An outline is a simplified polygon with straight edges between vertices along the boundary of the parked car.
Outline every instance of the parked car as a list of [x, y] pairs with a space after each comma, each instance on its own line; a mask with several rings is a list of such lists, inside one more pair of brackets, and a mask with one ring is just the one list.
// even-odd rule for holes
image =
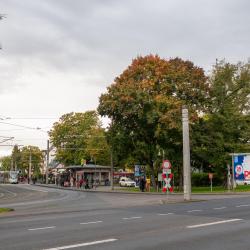
[[122, 186], [125, 187], [134, 187], [136, 186], [136, 182], [131, 179], [127, 177], [121, 177], [119, 183], [122, 188]]

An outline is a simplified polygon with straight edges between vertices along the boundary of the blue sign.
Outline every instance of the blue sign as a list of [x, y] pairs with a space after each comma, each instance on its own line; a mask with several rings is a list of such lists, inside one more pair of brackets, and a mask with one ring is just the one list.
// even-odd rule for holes
[[144, 176], [145, 174], [145, 166], [137, 165], [135, 165], [135, 167], [134, 176], [137, 177]]
[[240, 155], [233, 156], [233, 160], [234, 166], [233, 164], [234, 175], [234, 179], [240, 181], [250, 180], [250, 155], [242, 155], [244, 154]]

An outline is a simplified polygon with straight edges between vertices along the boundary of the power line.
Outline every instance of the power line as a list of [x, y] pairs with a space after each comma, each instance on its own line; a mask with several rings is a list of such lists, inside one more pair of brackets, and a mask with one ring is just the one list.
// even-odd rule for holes
[[58, 117], [9, 117], [6, 119], [17, 120], [51, 120], [58, 119]]
[[26, 129], [39, 130], [39, 131], [48, 133], [48, 131], [46, 131], [40, 128], [41, 127], [38, 127], [34, 128], [36, 127], [31, 127], [22, 125], [16, 124], [5, 122], [0, 121], [1, 124], [11, 125], [12, 126], [21, 127]]

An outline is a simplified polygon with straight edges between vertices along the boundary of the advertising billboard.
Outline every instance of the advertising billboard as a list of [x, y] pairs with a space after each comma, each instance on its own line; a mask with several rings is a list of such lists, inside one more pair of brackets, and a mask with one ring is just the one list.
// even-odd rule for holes
[[238, 155], [234, 155], [233, 158], [233, 163], [234, 179], [237, 183], [238, 182], [250, 181], [250, 155], [248, 154], [240, 154]]
[[135, 165], [135, 167], [134, 176], [137, 177], [144, 176], [145, 174], [145, 166], [139, 165]]

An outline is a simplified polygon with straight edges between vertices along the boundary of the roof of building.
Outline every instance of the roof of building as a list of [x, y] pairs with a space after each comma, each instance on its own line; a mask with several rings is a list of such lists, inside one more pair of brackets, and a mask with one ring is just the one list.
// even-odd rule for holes
[[80, 169], [78, 170], [83, 169], [83, 170], [86, 169], [111, 169], [111, 167], [109, 166], [96, 165], [92, 164], [88, 164], [84, 165], [71, 165], [64, 168], [69, 169]]

